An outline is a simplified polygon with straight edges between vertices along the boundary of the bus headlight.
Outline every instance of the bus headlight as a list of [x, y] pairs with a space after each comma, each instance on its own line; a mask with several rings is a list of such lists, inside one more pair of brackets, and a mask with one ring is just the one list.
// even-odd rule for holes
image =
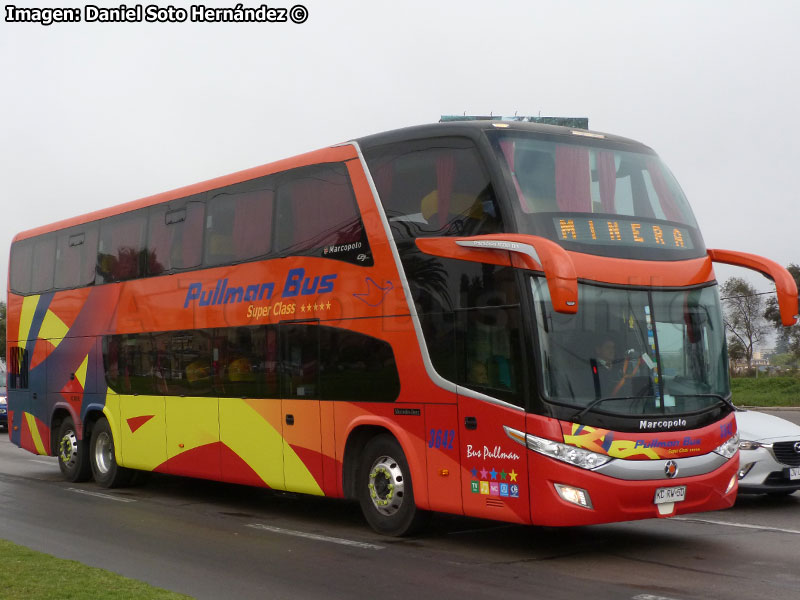
[[735, 454], [739, 448], [739, 433], [737, 432], [730, 438], [725, 442], [716, 448], [715, 448], [714, 452], [728, 459], [732, 458]]
[[534, 451], [555, 459], [586, 469], [594, 469], [612, 460], [611, 457], [561, 443], [556, 442], [542, 438], [529, 434], [525, 437], [527, 447]]

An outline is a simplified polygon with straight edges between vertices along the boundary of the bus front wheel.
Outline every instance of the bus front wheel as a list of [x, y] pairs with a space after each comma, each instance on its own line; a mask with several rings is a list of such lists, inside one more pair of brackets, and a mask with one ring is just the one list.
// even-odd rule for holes
[[357, 488], [360, 506], [366, 520], [375, 531], [384, 535], [401, 536], [411, 533], [419, 526], [423, 512], [416, 508], [409, 467], [401, 447], [393, 437], [387, 434], [381, 434], [371, 439], [364, 448], [359, 470]]
[[91, 474], [88, 453], [88, 445], [85, 439], [78, 439], [76, 428], [71, 417], [66, 417], [62, 422], [58, 430], [58, 449], [59, 467], [64, 478], [70, 482], [80, 482], [88, 480]]
[[104, 417], [97, 421], [92, 431], [90, 455], [91, 468], [96, 484], [106, 488], [113, 488], [127, 484], [130, 479], [131, 471], [118, 465], [116, 459], [113, 435], [108, 420]]

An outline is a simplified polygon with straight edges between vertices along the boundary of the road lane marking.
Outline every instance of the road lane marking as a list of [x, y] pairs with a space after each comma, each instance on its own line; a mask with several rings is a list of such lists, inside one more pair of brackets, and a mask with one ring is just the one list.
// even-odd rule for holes
[[54, 461], [49, 461], [33, 459], [27, 459], [31, 462], [34, 462], [40, 464], [44, 464], [50, 466], [56, 466], [58, 462]]
[[135, 502], [135, 499], [127, 498], [96, 492], [74, 488], [67, 488], [68, 491], [100, 498], [122, 502]]
[[381, 550], [386, 547], [369, 543], [321, 535], [286, 529], [256, 523], [254, 524], [248, 524], [247, 527], [271, 532], [286, 535], [320, 541], [361, 548], [364, 549]]
[[633, 597], [632, 596], [632, 600], [676, 600], [676, 599], [668, 597], [652, 595], [648, 594], [641, 594]]
[[721, 521], [706, 519], [679, 517], [673, 517], [669, 520], [685, 521], [727, 526], [748, 529], [795, 534], [800, 535], [800, 530], [787, 529], [778, 527], [764, 526], [742, 523]]

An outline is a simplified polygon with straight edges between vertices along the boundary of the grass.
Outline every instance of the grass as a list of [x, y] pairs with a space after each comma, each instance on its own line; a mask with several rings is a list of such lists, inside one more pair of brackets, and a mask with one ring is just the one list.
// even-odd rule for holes
[[800, 378], [789, 376], [762, 376], [758, 377], [735, 377], [731, 379], [732, 399], [737, 406], [772, 407], [791, 406], [800, 407]]
[[87, 566], [75, 561], [59, 559], [52, 556], [25, 548], [4, 540], [0, 540], [0, 600], [49, 600], [76, 600], [80, 599], [129, 600], [151, 599], [166, 600], [186, 599], [190, 597], [165, 590], [104, 570]]

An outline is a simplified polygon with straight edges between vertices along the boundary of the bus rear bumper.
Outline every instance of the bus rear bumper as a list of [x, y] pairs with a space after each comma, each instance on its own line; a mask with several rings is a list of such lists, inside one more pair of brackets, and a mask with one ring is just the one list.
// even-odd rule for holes
[[[576, 526], [654, 518], [670, 517], [682, 514], [726, 509], [733, 505], [737, 492], [738, 457], [731, 459], [710, 473], [682, 478], [635, 481], [618, 479], [575, 467], [534, 453], [530, 458], [531, 464], [530, 472], [537, 475], [531, 480], [531, 518], [533, 524], [547, 526]], [[679, 488], [685, 485], [685, 493], [680, 501], [669, 502], [671, 491], [662, 492], [663, 502], [656, 504], [657, 490], [664, 488]]]

